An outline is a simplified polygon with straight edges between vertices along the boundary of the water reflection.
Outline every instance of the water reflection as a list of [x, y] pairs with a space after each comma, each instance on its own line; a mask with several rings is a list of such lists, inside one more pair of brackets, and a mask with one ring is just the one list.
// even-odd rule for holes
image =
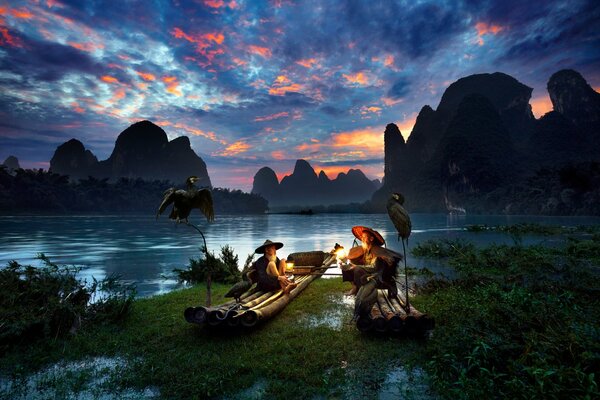
[[[163, 275], [168, 274], [175, 268], [183, 268], [188, 264], [189, 258], [198, 256], [202, 240], [196, 230], [184, 225], [177, 225], [166, 219], [156, 220], [151, 216], [120, 215], [100, 216], [0, 216], [0, 265], [4, 267], [9, 260], [17, 260], [23, 264], [40, 265], [35, 258], [37, 253], [45, 253], [54, 263], [83, 266], [82, 276], [89, 279], [93, 276], [100, 279], [113, 273], [119, 274], [128, 281], [136, 282], [140, 296], [165, 292], [176, 287], [176, 281], [162, 279]], [[386, 214], [319, 214], [310, 216], [294, 215], [218, 216], [212, 225], [196, 218], [199, 227], [205, 234], [209, 250], [219, 252], [222, 245], [230, 244], [242, 264], [248, 255], [267, 238], [286, 244], [278, 253], [282, 258], [293, 252], [316, 250], [329, 251], [336, 242], [348, 248], [352, 246], [351, 226], [366, 225], [379, 230], [393, 250], [402, 251], [395, 229]], [[442, 214], [412, 214], [413, 232], [409, 241], [409, 248], [423, 241], [434, 238], [464, 238], [480, 245], [494, 243], [513, 243], [509, 235], [498, 233], [477, 234], [466, 232], [463, 226], [471, 224], [499, 225], [532, 222], [543, 224], [569, 226], [599, 224], [600, 219], [587, 217], [475, 216], [449, 216]], [[448, 267], [437, 261], [416, 259], [408, 254], [408, 265], [418, 267], [426, 267], [436, 272], [446, 272]], [[561, 237], [523, 237], [523, 244], [543, 242], [550, 245], [560, 243]]]

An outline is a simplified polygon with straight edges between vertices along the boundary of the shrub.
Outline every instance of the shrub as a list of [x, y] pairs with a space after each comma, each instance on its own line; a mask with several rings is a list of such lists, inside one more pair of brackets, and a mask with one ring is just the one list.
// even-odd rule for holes
[[121, 319], [128, 311], [135, 295], [135, 288], [121, 284], [116, 276], [100, 281], [95, 281], [90, 285], [76, 277], [79, 268], [60, 266], [53, 263], [42, 253], [37, 257], [43, 262], [43, 266], [38, 268], [28, 265], [24, 266], [13, 260], [4, 268], [0, 270], [0, 334], [0, 346], [4, 347], [19, 342], [26, 342], [45, 337], [58, 337], [70, 332], [74, 334], [83, 322], [111, 322]]
[[197, 258], [190, 258], [190, 262], [187, 269], [174, 269], [179, 281], [193, 284], [203, 282], [206, 280], [209, 274], [213, 282], [228, 283], [233, 283], [239, 281], [241, 276], [238, 266], [238, 256], [233, 254], [233, 249], [227, 245], [221, 248], [220, 258], [217, 258], [213, 252], [207, 251], [203, 248], [201, 250], [202, 255]]

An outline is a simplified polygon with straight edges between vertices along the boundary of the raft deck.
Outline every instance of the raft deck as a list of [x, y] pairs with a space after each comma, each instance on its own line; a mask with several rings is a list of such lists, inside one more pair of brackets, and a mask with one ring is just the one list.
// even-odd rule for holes
[[[294, 258], [296, 265], [291, 272], [295, 277], [296, 287], [287, 294], [281, 290], [265, 292], [257, 289], [254, 285], [240, 297], [240, 304], [234, 300], [212, 307], [188, 307], [184, 312], [184, 316], [187, 322], [210, 327], [227, 327], [231, 328], [242, 327], [252, 327], [263, 321], [270, 319], [281, 311], [313, 281], [323, 275], [327, 268], [336, 262], [336, 255], [323, 252], [292, 253], [288, 258]], [[301, 265], [309, 263], [316, 260], [321, 262], [317, 265]]]

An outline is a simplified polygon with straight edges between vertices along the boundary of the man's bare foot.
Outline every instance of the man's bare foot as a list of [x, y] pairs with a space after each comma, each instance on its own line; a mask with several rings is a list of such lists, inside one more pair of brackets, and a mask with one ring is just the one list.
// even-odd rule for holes
[[284, 294], [289, 294], [296, 286], [297, 288], [297, 283], [290, 283], [283, 289]]

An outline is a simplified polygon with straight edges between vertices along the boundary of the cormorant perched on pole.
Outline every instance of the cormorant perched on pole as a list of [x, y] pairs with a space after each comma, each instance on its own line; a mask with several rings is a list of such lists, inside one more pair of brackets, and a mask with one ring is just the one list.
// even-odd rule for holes
[[403, 195], [399, 193], [393, 193], [391, 198], [387, 201], [387, 210], [390, 218], [398, 232], [398, 240], [402, 241], [404, 253], [405, 273], [405, 280], [406, 300], [407, 312], [410, 312], [410, 309], [408, 297], [407, 267], [406, 250], [405, 241], [407, 246], [408, 239], [411, 233], [412, 225], [408, 212], [404, 209], [403, 205], [405, 200]]
[[164, 193], [164, 197], [162, 202], [159, 207], [156, 217], [157, 219], [169, 205], [173, 203], [173, 208], [169, 216], [170, 219], [175, 219], [178, 224], [183, 220], [188, 224], [188, 218], [193, 208], [198, 208], [204, 214], [208, 221], [214, 221], [214, 213], [212, 196], [210, 190], [206, 188], [198, 190], [193, 184], [200, 179], [196, 176], [190, 176], [186, 181], [187, 190], [177, 189], [173, 187], [168, 189]]

